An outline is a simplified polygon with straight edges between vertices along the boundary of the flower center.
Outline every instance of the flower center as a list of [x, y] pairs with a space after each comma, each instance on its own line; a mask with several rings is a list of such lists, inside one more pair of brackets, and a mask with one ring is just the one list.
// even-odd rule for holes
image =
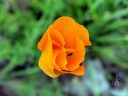
[[74, 54], [72, 53], [67, 53], [67, 56], [72, 56]]
[[68, 49], [70, 48], [66, 49], [66, 52], [67, 56], [72, 56], [74, 52], [74, 49]]
[[80, 63], [80, 66], [84, 65], [82, 64], [84, 63]]

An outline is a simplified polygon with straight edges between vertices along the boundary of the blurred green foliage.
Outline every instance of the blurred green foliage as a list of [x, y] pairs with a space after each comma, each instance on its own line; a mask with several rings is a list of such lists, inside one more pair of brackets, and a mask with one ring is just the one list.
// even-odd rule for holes
[[[128, 58], [127, 60], [128, 54], [128, 0], [0, 0], [0, 83], [4, 86], [9, 86], [16, 89], [18, 96], [36, 96], [37, 92], [39, 95], [37, 96], [54, 96], [51, 94], [55, 93], [55, 96], [61, 96], [59, 85], [56, 79], [51, 80], [51, 84], [45, 84], [47, 77], [42, 74], [38, 67], [38, 60], [41, 53], [37, 50], [37, 43], [45, 31], [49, 24], [53, 23], [54, 20], [59, 17], [64, 15], [69, 16], [73, 18], [77, 21], [85, 26], [89, 30], [90, 36], [93, 46], [88, 50], [87, 57], [93, 58], [98, 57], [100, 58], [109, 64], [114, 64], [119, 67], [125, 70], [128, 69], [128, 64], [127, 66]], [[23, 82], [17, 81], [12, 81], [12, 79], [20, 78], [17, 76], [27, 76], [21, 81]], [[37, 89], [38, 85], [40, 90]], [[14, 82], [16, 82], [16, 87], [14, 83]], [[6, 80], [6, 85], [5, 83]]]

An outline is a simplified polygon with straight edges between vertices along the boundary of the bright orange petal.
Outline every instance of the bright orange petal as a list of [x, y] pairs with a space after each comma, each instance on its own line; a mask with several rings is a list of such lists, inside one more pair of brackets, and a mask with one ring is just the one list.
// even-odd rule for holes
[[44, 47], [46, 43], [47, 38], [47, 34], [46, 32], [38, 43], [38, 49], [42, 51], [43, 51]]
[[76, 41], [76, 36], [77, 36], [76, 32], [76, 28], [75, 23], [76, 23], [73, 19], [69, 17], [64, 16], [62, 17], [61, 17], [55, 21], [53, 25], [55, 29], [59, 32], [60, 32], [64, 39], [65, 43], [65, 47], [68, 48], [74, 48]]
[[86, 47], [87, 46], [91, 46], [92, 45], [89, 39], [89, 35], [88, 31], [83, 25], [77, 24], [76, 23], [79, 33], [78, 31], [79, 35], [79, 36], [83, 41]]
[[58, 31], [53, 28], [53, 27], [52, 25], [50, 32], [50, 36], [52, 40], [53, 48], [55, 47], [53, 46], [61, 48], [64, 46], [65, 42], [62, 36]]
[[46, 43], [47, 37], [47, 33], [50, 33], [50, 35], [52, 42], [53, 46], [58, 47], [59, 47], [59, 48], [64, 46], [65, 43], [63, 38], [61, 34], [56, 30], [54, 29], [52, 25], [50, 25], [45, 33], [41, 39], [38, 44], [38, 47], [42, 52]]
[[44, 49], [44, 47], [48, 38], [48, 34], [51, 29], [52, 25], [51, 27], [50, 25], [44, 34], [41, 39], [38, 43], [38, 47], [42, 52]]
[[54, 66], [53, 63], [54, 65], [53, 60], [53, 56], [52, 43], [48, 32], [47, 37], [47, 39], [45, 45], [43, 49], [43, 53], [40, 58], [39, 61], [39, 66], [45, 73], [51, 77], [53, 77], [53, 78], [58, 76], [61, 74], [55, 74], [54, 70]]
[[74, 70], [78, 68], [80, 63], [82, 63], [84, 61], [85, 55], [85, 50], [83, 41], [81, 39], [77, 38], [77, 41], [75, 51], [72, 55], [73, 56], [67, 56], [67, 58], [68, 62], [67, 67], [69, 70]]
[[56, 60], [58, 56], [58, 54], [63, 53], [61, 52], [65, 52], [65, 49], [54, 49], [53, 52], [54, 55], [53, 56], [54, 68], [55, 70], [60, 71], [61, 71], [59, 64], [56, 62]]
[[77, 69], [69, 73], [76, 75], [80, 75], [78, 76], [83, 75], [84, 75], [85, 71], [84, 65], [81, 66]]
[[66, 53], [65, 52], [61, 52], [57, 55], [56, 59], [56, 63], [59, 67], [61, 70], [67, 70], [66, 64], [67, 65]]

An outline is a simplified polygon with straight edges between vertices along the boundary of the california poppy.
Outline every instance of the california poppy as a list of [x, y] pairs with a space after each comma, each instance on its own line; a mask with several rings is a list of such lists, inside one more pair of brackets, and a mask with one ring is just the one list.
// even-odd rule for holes
[[87, 30], [84, 26], [77, 23], [76, 21], [69, 17], [65, 16], [58, 18], [54, 23], [50, 25], [39, 42], [38, 44], [38, 48], [42, 51], [42, 55], [40, 57], [39, 62], [39, 66], [48, 76], [53, 77], [53, 78], [63, 74], [72, 74], [80, 76], [80, 75], [84, 75], [84, 66], [82, 62], [84, 61], [85, 53], [85, 46], [91, 46], [91, 43], [89, 39], [89, 34]]

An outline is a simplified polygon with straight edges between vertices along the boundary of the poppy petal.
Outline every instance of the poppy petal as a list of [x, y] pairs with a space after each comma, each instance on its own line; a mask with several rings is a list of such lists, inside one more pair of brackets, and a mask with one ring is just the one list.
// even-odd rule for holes
[[53, 28], [53, 27], [52, 25], [50, 32], [50, 38], [51, 36], [53, 46], [55, 46], [61, 48], [64, 46], [65, 42], [62, 36], [58, 31]]
[[[59, 64], [59, 63], [56, 62], [60, 62], [55, 60], [58, 58], [58, 54], [63, 53], [61, 52], [65, 52], [65, 49], [54, 49], [53, 51], [54, 57], [53, 55], [54, 68], [56, 70], [61, 71]], [[61, 59], [64, 59], [64, 62], [68, 62], [63, 58]], [[60, 65], [61, 65], [61, 64], [60, 63]]]
[[60, 68], [62, 70], [67, 70], [66, 64], [67, 65], [66, 53], [65, 52], [61, 52], [57, 55], [56, 59], [56, 63]]
[[63, 47], [65, 43], [63, 38], [61, 34], [56, 30], [54, 29], [52, 25], [48, 27], [48, 29], [45, 33], [41, 39], [38, 44], [38, 48], [42, 51], [43, 51], [47, 38], [47, 33], [49, 33], [52, 41], [53, 46], [59, 47]]
[[77, 69], [71, 72], [69, 73], [71, 74], [77, 75], [81, 76], [79, 75], [84, 75], [85, 71], [84, 65], [81, 66]]
[[67, 68], [70, 70], [74, 70], [78, 68], [80, 63], [83, 61], [84, 61], [85, 52], [84, 43], [81, 39], [77, 38], [77, 41], [75, 50], [74, 54], [71, 55], [73, 56], [67, 56], [67, 62], [68, 60]]
[[38, 43], [38, 50], [39, 48], [42, 52], [44, 49], [44, 47], [48, 38], [48, 33], [51, 29], [52, 26], [49, 26], [45, 33], [42, 37], [40, 41]]
[[89, 34], [87, 29], [82, 25], [76, 24], [79, 32], [76, 33], [79, 33], [79, 36], [83, 41], [86, 47], [87, 46], [91, 46], [92, 44], [89, 39]]
[[54, 23], [53, 25], [56, 30], [58, 30], [58, 32], [60, 32], [64, 39], [65, 43], [65, 47], [68, 48], [74, 48], [76, 40], [76, 36], [77, 36], [76, 32], [76, 28], [75, 23], [76, 23], [73, 19], [69, 17], [64, 16], [59, 18], [58, 18]]
[[51, 39], [49, 35], [49, 33], [47, 33], [47, 39], [45, 45], [43, 49], [43, 52], [39, 60], [39, 66], [45, 73], [51, 77], [55, 78], [56, 77], [60, 75], [61, 74], [55, 74], [53, 66], [54, 62], [53, 64], [53, 55], [52, 44]]
[[43, 51], [44, 47], [46, 43], [47, 38], [47, 34], [46, 32], [38, 43], [38, 49], [41, 51]]

